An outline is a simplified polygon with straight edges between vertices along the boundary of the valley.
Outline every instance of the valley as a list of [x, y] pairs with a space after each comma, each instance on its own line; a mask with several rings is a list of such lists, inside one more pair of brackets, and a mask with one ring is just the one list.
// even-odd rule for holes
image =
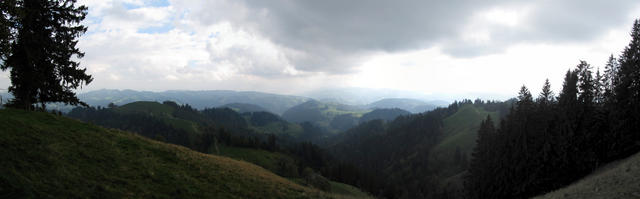
[[112, 0], [104, 1], [0, 0], [0, 198], [135, 198], [416, 199], [640, 198], [640, 17], [640, 2], [634, 1], [390, 1], [186, 0]]

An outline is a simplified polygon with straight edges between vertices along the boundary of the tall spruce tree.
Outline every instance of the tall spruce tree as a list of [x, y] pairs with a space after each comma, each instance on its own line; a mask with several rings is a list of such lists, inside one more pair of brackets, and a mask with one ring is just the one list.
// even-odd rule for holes
[[602, 80], [602, 84], [604, 88], [604, 93], [605, 101], [608, 102], [613, 102], [614, 98], [613, 99], [614, 86], [616, 85], [617, 73], [619, 69], [619, 65], [617, 59], [611, 54], [605, 66], [604, 72]]
[[552, 90], [551, 91], [551, 86], [549, 80], [550, 79], [546, 79], [544, 84], [543, 85], [542, 90], [537, 100], [538, 103], [545, 105], [547, 105], [553, 102], [554, 100], [554, 94]]
[[594, 81], [594, 92], [595, 102], [598, 104], [600, 104], [604, 102], [605, 100], [605, 95], [604, 88], [605, 90], [604, 81], [604, 77], [601, 73], [599, 67], [596, 71], [596, 73]]
[[495, 179], [493, 175], [496, 173], [497, 166], [496, 161], [501, 157], [496, 157], [494, 143], [495, 145], [495, 136], [496, 130], [489, 114], [486, 119], [481, 122], [475, 147], [471, 155], [471, 160], [468, 174], [466, 178], [465, 188], [469, 198], [489, 198], [494, 197], [499, 194], [498, 189], [500, 186]]
[[1, 63], [0, 67], [3, 71], [10, 70], [10, 77], [12, 84], [8, 89], [15, 97], [8, 105], [18, 108], [32, 109], [39, 105], [43, 110], [47, 102], [60, 102], [73, 105], [87, 105], [78, 99], [73, 90], [92, 81], [92, 77], [86, 74], [86, 69], [80, 69], [80, 63], [73, 58], [81, 58], [85, 55], [75, 46], [78, 42], [77, 38], [88, 29], [80, 24], [87, 14], [87, 6], [75, 6], [76, 0], [62, 0], [58, 1], [40, 0], [5, 0], [0, 3], [1, 12], [0, 31]]
[[591, 69], [591, 65], [584, 61], [580, 61], [580, 65], [579, 63], [576, 70], [578, 77], [578, 85], [579, 93], [578, 102], [582, 103], [587, 105], [592, 104], [595, 98], [594, 93], [594, 82]]
[[628, 46], [624, 50], [619, 60], [619, 70], [616, 77], [615, 92], [615, 105], [616, 119], [619, 121], [614, 131], [619, 134], [619, 139], [628, 142], [619, 144], [624, 147], [620, 150], [629, 152], [630, 153], [636, 151], [640, 146], [633, 143], [640, 141], [640, 20], [636, 19], [631, 32], [631, 40]]
[[558, 101], [560, 105], [565, 106], [573, 106], [578, 103], [577, 102], [578, 88], [577, 86], [578, 82], [578, 76], [576, 72], [570, 70], [569, 69], [565, 75], [565, 76], [562, 89], [558, 97]]

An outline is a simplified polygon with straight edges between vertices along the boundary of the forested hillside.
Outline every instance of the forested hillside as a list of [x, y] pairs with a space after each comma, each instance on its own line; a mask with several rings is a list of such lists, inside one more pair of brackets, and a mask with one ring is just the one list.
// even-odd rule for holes
[[466, 188], [471, 198], [527, 198], [565, 186], [583, 177], [606, 163], [637, 153], [640, 149], [640, 20], [636, 20], [631, 33], [632, 39], [618, 59], [611, 55], [602, 72], [584, 61], [580, 61], [576, 67], [566, 72], [561, 91], [557, 96], [551, 91], [549, 81], [545, 82], [541, 93], [535, 98], [524, 85], [520, 90], [516, 104], [498, 126], [494, 125], [493, 118], [487, 118], [478, 132], [478, 139], [469, 170], [468, 182]]
[[474, 143], [476, 132], [480, 123], [488, 114], [498, 116], [500, 111], [508, 110], [510, 102], [478, 101], [464, 100], [452, 104], [446, 108], [440, 108], [420, 114], [401, 116], [392, 121], [378, 120], [373, 120], [363, 123], [332, 139], [330, 148], [334, 155], [340, 159], [352, 164], [359, 170], [368, 174], [372, 178], [367, 182], [360, 182], [359, 186], [372, 192], [379, 190], [376, 194], [389, 198], [401, 198], [405, 197], [414, 198], [432, 198], [449, 197], [454, 192], [459, 192], [462, 187], [446, 187], [445, 183], [449, 178], [462, 172], [467, 168], [467, 155], [474, 146], [467, 143]]

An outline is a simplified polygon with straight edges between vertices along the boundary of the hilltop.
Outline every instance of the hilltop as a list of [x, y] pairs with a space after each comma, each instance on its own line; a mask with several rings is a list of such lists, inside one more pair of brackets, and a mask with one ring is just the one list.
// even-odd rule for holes
[[3, 186], [2, 196], [11, 197], [53, 197], [72, 198], [95, 197], [166, 198], [329, 198], [333, 196], [317, 190], [301, 186], [253, 164], [218, 156], [199, 153], [180, 146], [158, 142], [124, 131], [103, 128], [64, 117], [40, 112], [30, 112], [10, 109], [0, 111], [0, 139], [1, 149], [0, 182]]
[[342, 125], [338, 120], [347, 120], [355, 121], [363, 114], [370, 111], [360, 107], [330, 102], [322, 102], [314, 100], [310, 100], [306, 102], [293, 107], [289, 109], [282, 114], [282, 117], [289, 122], [296, 123], [308, 122], [318, 127], [334, 130], [340, 129], [344, 130], [356, 125], [358, 123], [348, 122], [352, 125]]

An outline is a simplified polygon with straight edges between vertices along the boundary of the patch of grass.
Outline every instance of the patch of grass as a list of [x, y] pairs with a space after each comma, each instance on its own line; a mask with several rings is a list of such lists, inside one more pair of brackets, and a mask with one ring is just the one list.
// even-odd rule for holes
[[350, 185], [332, 181], [330, 181], [331, 187], [331, 193], [337, 194], [339, 195], [352, 197], [357, 198], [372, 198], [368, 193], [364, 192], [363, 192], [359, 189], [355, 187]]
[[[353, 186], [333, 181], [329, 181], [331, 186], [331, 190], [330, 191], [333, 195], [334, 197], [344, 199], [366, 198], [375, 198], [365, 192], [363, 192], [359, 189]], [[302, 178], [290, 178], [291, 181], [299, 184], [300, 185], [304, 185], [306, 181]]]
[[218, 147], [221, 156], [229, 157], [234, 159], [249, 162], [255, 164], [271, 171], [276, 171], [278, 168], [278, 161], [282, 158], [290, 158], [284, 154], [273, 152], [268, 151], [260, 149], [255, 149], [235, 147], [220, 145]]
[[252, 164], [224, 157], [199, 153], [183, 147], [154, 141], [128, 132], [102, 128], [67, 118], [46, 113], [6, 109], [0, 112], [0, 197], [7, 198], [197, 198], [331, 198], [335, 196], [299, 185]]
[[640, 153], [638, 153], [621, 161], [614, 162], [602, 167], [586, 177], [566, 187], [535, 198], [574, 198], [578, 199], [601, 198], [640, 198]]

